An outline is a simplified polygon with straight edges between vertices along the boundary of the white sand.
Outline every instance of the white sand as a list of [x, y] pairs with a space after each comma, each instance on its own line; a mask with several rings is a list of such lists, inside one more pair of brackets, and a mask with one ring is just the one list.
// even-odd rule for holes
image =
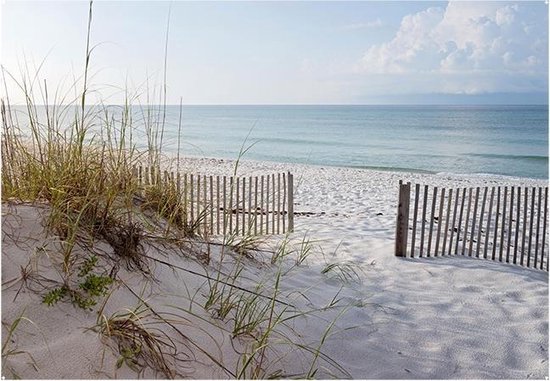
[[[412, 259], [401, 259], [393, 256], [398, 180], [442, 186], [523, 185], [547, 185], [544, 181], [492, 176], [466, 176], [399, 173], [327, 167], [242, 161], [238, 169], [238, 175], [268, 174], [277, 171], [290, 171], [295, 174], [296, 191], [295, 212], [313, 212], [312, 216], [296, 216], [293, 237], [297, 242], [306, 234], [320, 246], [307, 260], [307, 264], [293, 269], [284, 279], [281, 297], [302, 309], [317, 309], [327, 306], [336, 295], [347, 309], [339, 319], [322, 348], [323, 352], [339, 363], [354, 378], [543, 378], [548, 376], [548, 273], [490, 261], [459, 257]], [[37, 326], [22, 323], [14, 344], [18, 349], [30, 352], [39, 369], [35, 371], [26, 355], [11, 356], [7, 361], [10, 368], [23, 378], [80, 378], [135, 377], [131, 370], [123, 367], [117, 371], [114, 366], [116, 359], [109, 350], [103, 351], [96, 333], [83, 330], [95, 323], [95, 314], [83, 311], [63, 302], [51, 308], [40, 303], [41, 297], [24, 288], [13, 303], [20, 282], [8, 282], [19, 277], [19, 266], [26, 264], [30, 255], [44, 244], [37, 214], [47, 211], [25, 206], [9, 208], [3, 206], [2, 289], [2, 322], [9, 324], [23, 311]], [[156, 308], [166, 310], [168, 304], [189, 303], [184, 296], [203, 285], [201, 279], [157, 265], [155, 271], [161, 282], [147, 289], [155, 295], [149, 299]], [[232, 347], [247, 344], [238, 339], [232, 343], [226, 332], [216, 331], [199, 319], [189, 316], [184, 330], [210, 352], [222, 359], [233, 372], [237, 358]], [[295, 339], [314, 346], [341, 309], [327, 309], [293, 322]], [[226, 175], [232, 172], [233, 162], [217, 159], [185, 159], [182, 168], [214, 175]], [[225, 378], [230, 377], [194, 350], [198, 361], [188, 361], [182, 372], [193, 378]], [[279, 353], [270, 357], [282, 359], [270, 371], [282, 368], [289, 374], [304, 371], [303, 357], [281, 346]], [[360, 279], [345, 283], [337, 278], [338, 272], [321, 273], [328, 263], [350, 263], [360, 275]], [[106, 307], [109, 313], [137, 304], [134, 296], [120, 289]], [[244, 275], [254, 282], [272, 277], [275, 270], [266, 265], [251, 264]], [[203, 272], [202, 267], [189, 260], [170, 255], [168, 261]], [[315, 377], [344, 377], [345, 374], [326, 366]], [[139, 290], [142, 280], [122, 272], [134, 289]], [[160, 255], [154, 247], [147, 247], [150, 256]], [[207, 317], [196, 305], [193, 310]], [[6, 233], [18, 235], [15, 242]], [[104, 362], [98, 361], [105, 351]], [[307, 298], [293, 291], [304, 292]]]

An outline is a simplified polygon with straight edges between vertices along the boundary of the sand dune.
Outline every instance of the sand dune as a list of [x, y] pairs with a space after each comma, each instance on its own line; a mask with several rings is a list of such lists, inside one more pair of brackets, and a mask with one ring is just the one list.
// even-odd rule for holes
[[[292, 240], [297, 244], [306, 234], [316, 247], [303, 265], [288, 268], [279, 297], [299, 309], [319, 310], [293, 321], [284, 331], [295, 340], [315, 347], [333, 320], [339, 317], [322, 348], [323, 352], [339, 364], [345, 371], [320, 360], [317, 378], [342, 377], [385, 379], [507, 378], [516, 379], [548, 377], [548, 273], [495, 262], [460, 257], [401, 259], [393, 256], [398, 180], [443, 186], [490, 185], [547, 185], [543, 181], [492, 176], [471, 176], [399, 173], [355, 169], [242, 161], [238, 168], [238, 175], [266, 174], [275, 171], [292, 171], [296, 184], [295, 211], [311, 213], [296, 216]], [[20, 267], [26, 265], [31, 257], [36, 258], [35, 266], [50, 278], [57, 277], [50, 263], [42, 253], [55, 250], [57, 242], [46, 236], [40, 223], [41, 216], [47, 213], [47, 207], [4, 204], [3, 209], [2, 275], [2, 332], [5, 339], [8, 326], [22, 313], [35, 324], [22, 322], [14, 337], [13, 346], [32, 355], [32, 360], [24, 354], [9, 357], [4, 364], [21, 378], [124, 378], [137, 376], [128, 366], [116, 367], [117, 358], [96, 332], [85, 330], [96, 324], [97, 315], [62, 302], [50, 308], [42, 303], [40, 294], [19, 285]], [[123, 269], [119, 274], [132, 289], [143, 292], [153, 309], [166, 312], [174, 306], [190, 305], [190, 295], [200, 295], [205, 279], [174, 270], [155, 261], [151, 270], [160, 282], [143, 287], [143, 278]], [[246, 347], [246, 340], [232, 340], [222, 324], [217, 330], [197, 316], [185, 314], [186, 321], [178, 325], [193, 340], [233, 370], [239, 360], [238, 351]], [[227, 378], [231, 377], [170, 327], [161, 326], [173, 338], [182, 354], [178, 377], [205, 378]], [[287, 376], [306, 372], [310, 357], [284, 343], [279, 343], [272, 354], [271, 373], [283, 368]], [[214, 175], [231, 174], [234, 162], [225, 159], [183, 159], [182, 169]], [[199, 272], [206, 271], [203, 266], [168, 249], [164, 252], [154, 245], [146, 246], [147, 255]], [[269, 287], [276, 269], [261, 261], [250, 263], [243, 274], [247, 287], [262, 281]], [[137, 305], [136, 296], [121, 286], [106, 305], [106, 314]], [[210, 319], [197, 303], [193, 308], [200, 317]], [[271, 237], [265, 245], [273, 247], [281, 237]], [[220, 251], [212, 251], [212, 265], [216, 266]], [[336, 298], [342, 308], [325, 308]], [[340, 264], [334, 271], [322, 272], [331, 264]], [[145, 371], [144, 377], [160, 377], [155, 372]]]

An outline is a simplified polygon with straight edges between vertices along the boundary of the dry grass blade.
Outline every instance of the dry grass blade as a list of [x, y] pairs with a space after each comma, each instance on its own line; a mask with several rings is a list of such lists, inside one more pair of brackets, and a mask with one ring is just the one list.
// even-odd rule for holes
[[116, 364], [118, 369], [124, 364], [140, 374], [147, 368], [153, 369], [167, 378], [172, 379], [178, 376], [175, 366], [179, 356], [176, 343], [165, 333], [157, 329], [146, 327], [149, 323], [145, 321], [152, 315], [142, 305], [134, 310], [130, 310], [123, 313], [116, 313], [108, 318], [104, 316], [95, 328], [103, 338], [115, 343], [116, 349], [120, 356]]
[[20, 314], [8, 327], [6, 323], [7, 329], [7, 334], [2, 345], [2, 350], [1, 354], [2, 362], [2, 374], [4, 375], [6, 370], [8, 370], [12, 373], [15, 378], [19, 378], [13, 369], [8, 368], [8, 362], [7, 360], [11, 357], [21, 355], [26, 355], [30, 360], [32, 366], [38, 371], [38, 367], [36, 362], [32, 356], [28, 351], [19, 350], [15, 347], [12, 348], [12, 344], [15, 344], [14, 336], [17, 329], [20, 323], [24, 321], [36, 326], [34, 322], [24, 316], [25, 310]]

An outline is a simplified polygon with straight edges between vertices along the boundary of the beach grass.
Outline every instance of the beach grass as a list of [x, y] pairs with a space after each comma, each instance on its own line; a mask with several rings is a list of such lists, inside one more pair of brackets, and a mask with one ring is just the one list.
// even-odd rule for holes
[[[165, 162], [162, 151], [165, 123], [165, 107], [140, 106], [142, 125], [134, 123], [135, 97], [128, 95], [123, 105], [114, 109], [100, 102], [92, 105], [88, 103], [92, 50], [90, 43], [93, 8], [90, 2], [84, 73], [71, 87], [75, 94], [55, 92], [54, 99], [49, 96], [47, 83], [38, 83], [39, 73], [24, 72], [21, 79], [2, 69], [3, 78], [16, 81], [26, 101], [24, 114], [14, 109], [7, 95], [1, 102], [2, 136], [2, 208], [22, 203], [48, 206], [44, 223], [54, 245], [45, 250], [56, 275], [50, 278], [41, 277], [27, 267], [21, 269], [20, 289], [38, 292], [43, 303], [53, 308], [60, 303], [71, 303], [78, 308], [97, 311], [98, 319], [91, 327], [117, 356], [116, 367], [128, 367], [140, 375], [146, 367], [164, 378], [175, 378], [186, 374], [181, 365], [193, 351], [202, 354], [232, 378], [262, 378], [292, 376], [314, 377], [326, 332], [315, 347], [298, 342], [289, 322], [317, 312], [299, 310], [285, 299], [281, 286], [289, 269], [283, 270], [286, 259], [293, 257], [291, 269], [303, 263], [311, 251], [311, 244], [305, 235], [296, 250], [286, 236], [275, 250], [265, 249], [265, 238], [254, 234], [239, 236], [228, 232], [218, 243], [199, 229], [205, 215], [200, 215], [191, 223], [187, 223], [187, 202], [174, 186], [144, 185], [136, 181], [135, 168], [144, 163], [156, 168]], [[173, 272], [187, 270], [170, 263], [170, 258], [161, 259], [144, 251], [156, 243], [163, 246], [165, 253], [179, 252], [199, 263], [204, 271], [193, 275], [204, 278], [203, 287], [189, 291], [186, 302], [175, 306], [177, 313], [159, 312], [146, 302], [146, 298], [132, 290], [121, 273], [137, 274], [151, 284], [163, 282], [155, 276], [155, 265], [168, 267]], [[228, 363], [201, 344], [201, 338], [187, 336], [178, 326], [188, 321], [190, 317], [227, 334], [239, 349], [236, 362]], [[276, 347], [291, 346], [310, 356], [310, 362], [301, 373], [290, 373], [284, 367], [283, 356]], [[137, 307], [106, 313], [112, 298], [124, 285], [138, 302]], [[2, 348], [2, 360], [26, 352], [10, 349], [8, 342], [21, 321], [30, 321], [22, 315], [9, 326], [7, 339]], [[267, 265], [266, 278], [245, 276], [249, 266]], [[179, 336], [182, 346], [156, 326], [167, 323]], [[147, 141], [147, 152], [138, 151], [135, 140], [141, 129]], [[238, 161], [250, 147], [245, 140], [234, 169], [236, 175]], [[263, 261], [254, 255], [263, 250], [270, 253], [270, 259]], [[166, 106], [166, 74], [160, 97]], [[217, 247], [218, 258], [212, 263], [212, 247]], [[46, 116], [38, 111], [42, 102]], [[247, 336], [246, 344], [236, 342]], [[157, 97], [147, 92], [147, 100]], [[31, 286], [40, 283], [39, 292]], [[208, 337], [207, 328], [200, 331]], [[328, 333], [335, 322], [327, 326]]]

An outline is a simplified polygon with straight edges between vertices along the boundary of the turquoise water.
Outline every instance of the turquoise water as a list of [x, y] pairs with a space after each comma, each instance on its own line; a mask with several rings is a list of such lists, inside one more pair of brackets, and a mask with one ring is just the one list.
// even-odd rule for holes
[[[244, 155], [244, 159], [392, 170], [440, 172], [471, 174], [489, 174], [548, 179], [548, 106], [184, 106], [182, 113], [182, 153], [186, 155], [236, 159], [243, 144], [247, 147], [254, 144]], [[167, 106], [163, 151], [168, 153], [177, 151], [179, 106]], [[134, 125], [138, 125], [144, 111], [136, 106], [133, 110]], [[140, 148], [146, 149], [144, 134], [136, 134]], [[117, 106], [111, 106], [116, 116], [122, 112]], [[38, 112], [44, 114], [44, 108]]]
[[[353, 167], [376, 168], [380, 169], [478, 174], [493, 174], [537, 178], [548, 178], [548, 106], [184, 106], [182, 116], [183, 153], [188, 155], [229, 158], [236, 158], [248, 135], [246, 145], [255, 144], [245, 155], [247, 159]], [[167, 150], [176, 150], [179, 113], [179, 106], [168, 106], [165, 138]]]

